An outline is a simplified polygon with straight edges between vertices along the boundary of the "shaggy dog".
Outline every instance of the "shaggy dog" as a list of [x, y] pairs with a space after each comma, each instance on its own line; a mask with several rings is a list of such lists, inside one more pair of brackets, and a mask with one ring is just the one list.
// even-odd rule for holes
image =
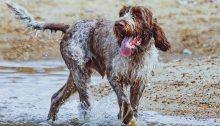
[[[170, 47], [170, 44], [165, 36], [164, 32], [155, 19], [154, 19], [151, 11], [145, 7], [141, 6], [123, 6], [119, 13], [119, 17], [116, 21], [112, 21], [103, 19], [91, 20], [83, 20], [79, 21], [70, 27], [69, 25], [58, 23], [41, 23], [34, 20], [25, 9], [15, 4], [7, 3], [7, 5], [14, 13], [17, 17], [19, 19], [25, 23], [27, 27], [39, 30], [58, 30], [63, 32], [63, 37], [60, 44], [60, 50], [63, 58], [69, 70], [69, 76], [65, 85], [52, 96], [50, 110], [48, 115], [48, 119], [55, 120], [60, 106], [73, 94], [77, 91], [79, 93], [81, 113], [85, 116], [88, 114], [90, 107], [89, 97], [87, 91], [87, 84], [89, 83], [93, 69], [96, 70], [102, 77], [106, 76], [117, 97], [118, 103], [120, 110], [118, 116], [118, 118], [122, 120], [124, 124], [128, 125], [134, 123], [137, 116], [139, 101], [145, 86], [148, 82], [151, 71], [157, 61], [158, 53], [157, 48], [163, 51], [167, 51]], [[123, 89], [124, 86], [130, 86], [130, 98], [127, 97]]]

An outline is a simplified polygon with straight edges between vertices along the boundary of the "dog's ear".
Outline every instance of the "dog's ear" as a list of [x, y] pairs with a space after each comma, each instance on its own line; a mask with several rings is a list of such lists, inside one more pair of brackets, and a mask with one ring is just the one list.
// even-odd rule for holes
[[123, 5], [119, 12], [119, 17], [121, 17], [129, 10], [130, 6], [126, 5]]
[[153, 30], [152, 28], [153, 37], [155, 41], [155, 46], [160, 49], [160, 50], [165, 51], [169, 50], [171, 47], [171, 46], [167, 39], [163, 30], [159, 24], [158, 24], [156, 19], [154, 19], [153, 24]]

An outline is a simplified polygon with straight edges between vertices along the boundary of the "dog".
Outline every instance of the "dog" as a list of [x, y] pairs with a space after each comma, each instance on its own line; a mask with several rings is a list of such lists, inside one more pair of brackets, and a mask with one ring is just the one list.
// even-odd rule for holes
[[[69, 71], [69, 76], [65, 85], [52, 96], [50, 110], [48, 115], [48, 119], [57, 120], [57, 114], [61, 105], [73, 94], [78, 91], [79, 95], [81, 113], [85, 116], [87, 115], [91, 107], [87, 90], [87, 85], [90, 81], [91, 76], [94, 70], [98, 72], [102, 77], [106, 76], [117, 97], [119, 108], [118, 118], [121, 119], [124, 124], [131, 125], [135, 123], [135, 120], [138, 115], [138, 109], [139, 101], [153, 69], [158, 60], [158, 49], [164, 51], [170, 50], [171, 46], [167, 39], [163, 30], [149, 9], [143, 6], [123, 6], [119, 13], [119, 18], [114, 21], [104, 19], [88, 20], [82, 20], [77, 22], [72, 26], [61, 23], [49, 23], [37, 22], [24, 8], [12, 3], [6, 3], [19, 20], [23, 21], [26, 26], [33, 29], [42, 30], [62, 31], [63, 35], [60, 45], [60, 51], [62, 56]], [[130, 98], [127, 97], [123, 89], [126, 86], [130, 86]]]

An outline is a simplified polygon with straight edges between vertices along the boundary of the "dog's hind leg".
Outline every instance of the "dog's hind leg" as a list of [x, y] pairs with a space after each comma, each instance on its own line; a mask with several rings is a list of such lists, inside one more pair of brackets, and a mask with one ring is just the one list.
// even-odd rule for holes
[[65, 102], [71, 95], [72, 94], [77, 91], [76, 87], [74, 83], [74, 81], [71, 75], [72, 74], [70, 74], [68, 79], [65, 85], [59, 90], [54, 94], [53, 95], [51, 99], [51, 103], [50, 110], [48, 116], [48, 120], [53, 119], [51, 120], [55, 121], [57, 117], [57, 114], [61, 105], [65, 103]]
[[91, 71], [89, 69], [83, 68], [81, 67], [83, 66], [74, 66], [72, 67], [74, 68], [70, 69], [72, 77], [74, 78], [76, 87], [79, 94], [80, 102], [79, 108], [80, 110], [80, 116], [84, 118], [84, 119], [89, 115], [90, 107], [89, 97], [87, 91], [87, 83], [89, 83], [91, 76]]

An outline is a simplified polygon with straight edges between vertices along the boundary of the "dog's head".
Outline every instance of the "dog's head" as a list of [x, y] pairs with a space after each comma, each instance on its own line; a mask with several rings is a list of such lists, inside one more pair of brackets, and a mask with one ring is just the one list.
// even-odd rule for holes
[[155, 46], [161, 50], [164, 51], [168, 50], [170, 47], [170, 45], [162, 29], [159, 25], [155, 19], [153, 19], [153, 16], [151, 11], [145, 7], [141, 6], [123, 6], [119, 13], [119, 18], [116, 22], [115, 20], [114, 28], [114, 32], [118, 40], [118, 43], [120, 47], [120, 51], [123, 56], [128, 57], [132, 55], [134, 51], [132, 50], [139, 50], [144, 48], [139, 48], [148, 45], [149, 42], [152, 36], [155, 40]]

